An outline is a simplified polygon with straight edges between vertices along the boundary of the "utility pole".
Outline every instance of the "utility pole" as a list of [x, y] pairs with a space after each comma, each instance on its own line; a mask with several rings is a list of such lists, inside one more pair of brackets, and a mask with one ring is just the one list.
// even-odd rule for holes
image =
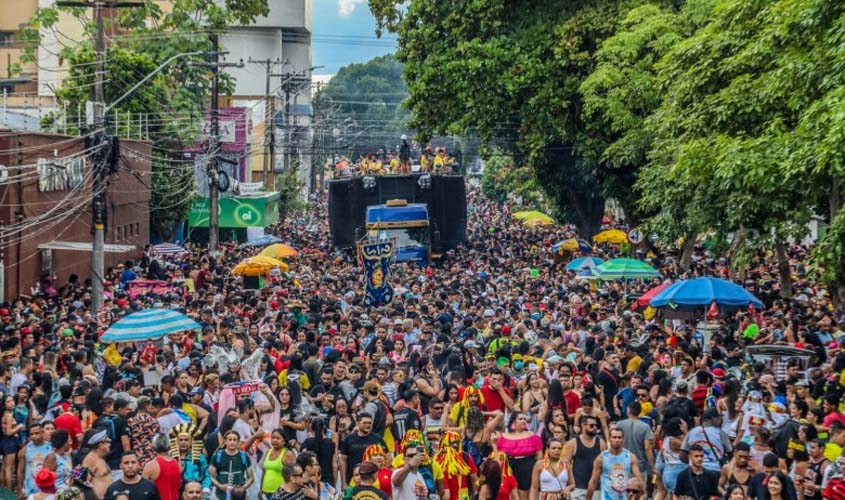
[[214, 64], [212, 68], [211, 101], [211, 139], [209, 146], [211, 153], [206, 158], [208, 167], [211, 175], [208, 176], [210, 183], [209, 218], [209, 251], [212, 255], [216, 254], [219, 244], [219, 222], [218, 215], [219, 193], [219, 163], [217, 158], [219, 145], [219, 87], [218, 83], [219, 71], [219, 40], [218, 35], [215, 33], [211, 35]]
[[321, 173], [324, 169], [324, 164], [318, 161], [317, 150], [317, 141], [321, 139], [322, 121], [319, 114], [320, 100], [321, 82], [317, 82], [315, 97], [313, 100], [313, 121], [312, 126], [313, 132], [311, 154], [310, 183], [310, 192], [313, 194], [316, 190], [317, 175], [316, 172], [318, 162]]
[[142, 7], [144, 3], [97, 0], [93, 2], [63, 1], [56, 2], [56, 6], [93, 7], [97, 27], [96, 40], [96, 63], [93, 111], [93, 125], [95, 132], [93, 144], [97, 147], [93, 155], [94, 161], [92, 216], [92, 227], [93, 235], [91, 269], [92, 273], [92, 302], [91, 311], [96, 316], [103, 305], [105, 265], [105, 233], [107, 204], [106, 203], [106, 177], [111, 169], [106, 168], [106, 162], [114, 162], [114, 155], [103, 153], [110, 139], [105, 135], [106, 119], [103, 110], [105, 105], [104, 86], [104, 27], [103, 12], [104, 8], [125, 8]]
[[211, 128], [206, 155], [207, 167], [207, 175], [209, 182], [209, 252], [215, 254], [219, 247], [219, 220], [218, 216], [219, 194], [219, 152], [220, 148], [219, 133], [219, 68], [224, 67], [243, 67], [245, 63], [219, 63], [219, 39], [217, 33], [211, 33], [210, 37], [212, 44], [212, 50], [213, 62], [197, 64], [210, 67], [212, 72], [211, 93]]
[[269, 188], [269, 171], [274, 168], [275, 136], [275, 127], [273, 123], [274, 102], [270, 95], [271, 65], [282, 64], [278, 58], [274, 60], [269, 59], [259, 60], [254, 60], [250, 57], [248, 62], [258, 64], [263, 64], [265, 67], [266, 80], [265, 89], [265, 98], [268, 102], [265, 106], [264, 154], [263, 169], [263, 181], [265, 188]]

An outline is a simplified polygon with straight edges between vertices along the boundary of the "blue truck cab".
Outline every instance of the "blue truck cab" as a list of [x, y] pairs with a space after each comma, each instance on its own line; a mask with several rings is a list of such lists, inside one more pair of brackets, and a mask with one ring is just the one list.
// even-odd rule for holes
[[383, 204], [368, 206], [366, 210], [366, 236], [369, 241], [394, 240], [396, 247], [395, 262], [415, 262], [420, 265], [428, 265], [431, 260], [431, 232], [432, 228], [427, 205], [420, 203], [410, 203], [402, 199], [393, 199]]

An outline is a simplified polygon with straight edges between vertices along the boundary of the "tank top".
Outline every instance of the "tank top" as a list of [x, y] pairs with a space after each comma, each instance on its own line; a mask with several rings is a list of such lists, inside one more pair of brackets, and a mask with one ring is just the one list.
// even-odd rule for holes
[[822, 496], [821, 489], [817, 490], [812, 486], [821, 486], [823, 481], [822, 467], [829, 462], [825, 457], [820, 462], [811, 462], [805, 474], [805, 485], [804, 500], [811, 500], [820, 499]]
[[545, 463], [540, 475], [540, 491], [550, 493], [559, 492], [566, 487], [568, 480], [568, 471], [565, 466], [565, 462], [561, 462], [563, 468], [557, 476], [554, 475], [551, 469], [547, 468]]
[[56, 480], [55, 484], [58, 491], [68, 486], [67, 482], [73, 469], [72, 458], [71, 454], [68, 453], [63, 456], [55, 452], [56, 468]]
[[594, 461], [601, 451], [600, 446], [600, 440], [596, 436], [596, 442], [592, 447], [588, 447], [581, 443], [580, 435], [575, 437], [576, 445], [576, 449], [572, 460], [575, 485], [576, 489], [587, 489], [589, 481], [592, 474]]
[[37, 494], [40, 490], [35, 483], [35, 477], [41, 469], [44, 461], [47, 456], [52, 450], [50, 443], [46, 442], [38, 446], [31, 442], [26, 445], [25, 452], [25, 459], [26, 469], [24, 481], [24, 486], [23, 490], [25, 495]]
[[287, 449], [282, 449], [277, 458], [272, 460], [270, 458], [272, 450], [267, 452], [263, 464], [264, 474], [262, 484], [262, 492], [272, 494], [284, 483], [284, 479], [282, 475], [283, 461], [284, 457], [287, 453]]
[[631, 454], [627, 449], [623, 449], [619, 454], [613, 454], [610, 450], [606, 450], [601, 453], [602, 459], [601, 488], [602, 500], [625, 500], [628, 479], [632, 477]]
[[179, 491], [181, 487], [181, 470], [177, 459], [170, 459], [159, 456], [155, 459], [158, 464], [160, 470], [159, 475], [154, 482], [159, 494], [161, 500], [179, 500]]
[[730, 419], [730, 411], [722, 411], [722, 419], [721, 430], [732, 440], [736, 437], [738, 428], [738, 423], [741, 415], [738, 411], [733, 419]]
[[663, 439], [661, 452], [662, 454], [662, 458], [665, 464], [680, 464], [684, 463], [680, 457], [680, 452], [673, 452], [670, 447], [671, 437], [668, 436]]

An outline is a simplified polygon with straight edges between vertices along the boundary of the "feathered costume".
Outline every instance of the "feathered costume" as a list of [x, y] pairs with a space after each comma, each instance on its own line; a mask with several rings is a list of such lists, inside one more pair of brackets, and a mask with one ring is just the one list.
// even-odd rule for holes
[[[171, 445], [170, 456], [179, 460], [182, 473], [183, 483], [194, 481], [199, 482], [202, 486], [204, 493], [210, 493], [212, 484], [210, 476], [208, 473], [208, 462], [202, 452], [203, 446], [203, 442], [201, 438], [201, 431], [196, 423], [186, 423], [175, 426], [169, 433]], [[188, 437], [191, 441], [191, 448], [186, 457], [181, 458], [178, 447], [178, 439], [181, 437]]]
[[387, 450], [380, 445], [376, 444], [367, 447], [363, 456], [363, 462], [370, 461], [377, 463], [373, 458], [378, 456], [382, 457], [380, 468], [377, 472], [376, 483], [375, 485], [386, 494], [390, 497], [392, 497], [392, 484], [391, 479], [392, 475], [392, 471], [389, 467]]
[[470, 385], [465, 388], [461, 399], [458, 404], [454, 407], [450, 413], [449, 418], [455, 422], [457, 426], [464, 427], [467, 422], [469, 411], [472, 405], [469, 401], [470, 396], [474, 395], [478, 397], [478, 407], [482, 408], [484, 404], [484, 397], [482, 392], [478, 388], [473, 385]]

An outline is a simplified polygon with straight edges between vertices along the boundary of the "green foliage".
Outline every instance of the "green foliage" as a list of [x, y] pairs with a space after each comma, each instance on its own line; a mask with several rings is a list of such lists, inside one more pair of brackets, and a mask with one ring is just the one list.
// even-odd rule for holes
[[351, 156], [385, 147], [394, 148], [401, 135], [409, 133], [407, 125], [411, 114], [400, 104], [409, 94], [402, 78], [403, 65], [391, 53], [360, 64], [352, 64], [342, 67], [323, 90], [317, 96], [319, 108], [336, 123], [344, 123], [340, 131], [349, 143], [344, 145], [351, 149], [346, 152]]
[[[209, 51], [213, 48], [207, 32], [221, 30], [230, 24], [250, 24], [259, 16], [269, 14], [268, 0], [170, 0], [167, 13], [153, 0], [143, 0], [143, 7], [120, 9], [118, 18], [104, 18], [107, 32], [120, 26], [116, 34], [110, 38], [105, 54], [104, 89], [106, 104], [116, 100], [157, 67], [176, 54], [199, 51]], [[167, 158], [172, 150], [181, 150], [182, 144], [192, 144], [197, 140], [202, 117], [209, 104], [205, 96], [210, 95], [210, 73], [207, 68], [189, 64], [188, 58], [182, 58], [173, 62], [120, 103], [106, 118], [113, 121], [116, 115], [120, 128], [113, 123], [109, 129], [123, 135], [135, 135], [138, 131], [131, 125], [126, 127], [121, 119], [129, 113], [147, 113], [144, 128], [153, 139], [154, 155], [159, 158]], [[55, 29], [61, 11], [70, 12], [83, 26], [88, 38], [75, 47], [63, 47], [60, 51], [60, 63], [69, 67], [69, 74], [56, 93], [59, 103], [75, 115], [77, 110], [83, 110], [93, 91], [95, 51], [94, 36], [96, 28], [89, 9], [61, 7], [39, 8], [19, 36], [27, 50], [21, 59], [25, 62], [36, 61], [41, 32]], [[155, 163], [151, 215], [151, 224], [163, 235], [169, 233], [187, 213], [191, 200], [184, 192], [185, 182], [192, 182], [183, 169], [176, 172], [166, 172], [171, 164], [165, 159], [161, 165]], [[235, 83], [226, 75], [221, 73], [220, 90], [221, 95], [231, 93]], [[68, 128], [70, 133], [81, 133], [81, 125], [72, 120]]]
[[284, 221], [287, 215], [305, 208], [305, 204], [302, 195], [305, 184], [297, 175], [298, 168], [290, 168], [277, 176], [275, 186], [280, 195], [280, 223]]
[[506, 144], [518, 163], [534, 170], [544, 192], [554, 204], [557, 213], [574, 222], [587, 237], [598, 229], [606, 197], [613, 197], [630, 206], [634, 178], [631, 170], [611, 165], [590, 146], [590, 136], [595, 132], [585, 123], [580, 85], [591, 73], [596, 63], [595, 55], [602, 42], [614, 34], [629, 10], [645, 2], [640, 1], [574, 2], [566, 0], [511, 2], [500, 0], [460, 0], [452, 2], [429, 0], [370, 0], [370, 7], [383, 29], [398, 33], [400, 49], [396, 57], [405, 64], [404, 76], [411, 94], [406, 103], [414, 116], [411, 124], [423, 138], [435, 134], [472, 134], [487, 142]]
[[542, 193], [532, 168], [525, 166], [517, 166], [512, 157], [498, 150], [493, 150], [485, 162], [485, 166], [480, 180], [482, 192], [487, 198], [499, 202], [505, 202], [510, 194], [522, 198], [522, 205], [537, 209], [542, 209]]

